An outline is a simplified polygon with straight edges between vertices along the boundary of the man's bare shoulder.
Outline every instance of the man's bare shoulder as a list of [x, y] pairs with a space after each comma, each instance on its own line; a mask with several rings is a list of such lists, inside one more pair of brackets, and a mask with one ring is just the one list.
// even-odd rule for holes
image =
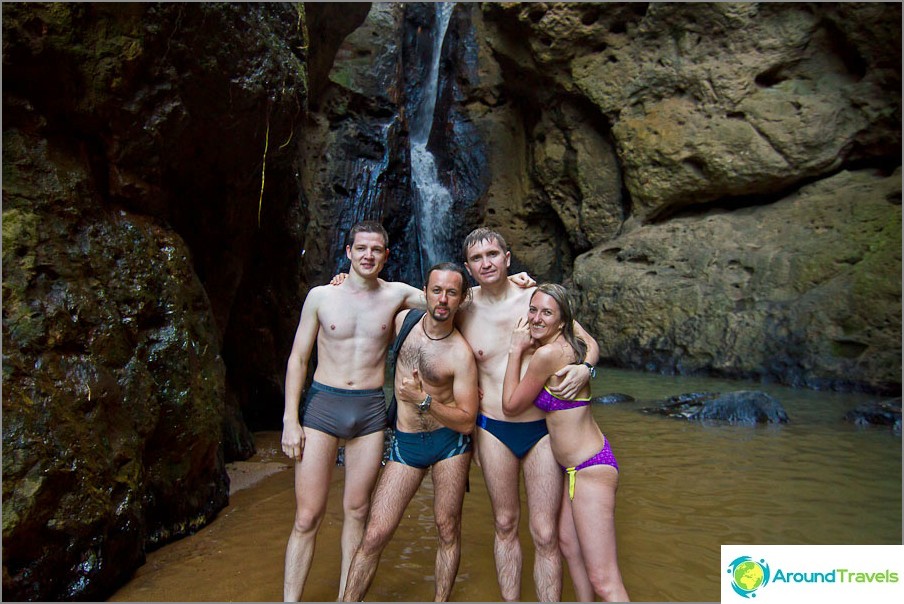
[[377, 279], [378, 283], [381, 290], [394, 293], [401, 295], [406, 295], [413, 290], [417, 290], [418, 289], [404, 282], [394, 281], [388, 281], [381, 279]]
[[403, 282], [389, 282], [380, 280], [381, 295], [391, 301], [392, 305], [402, 308], [425, 308], [425, 298], [423, 290], [414, 287]]
[[456, 348], [456, 352], [460, 352], [469, 356], [473, 356], [473, 352], [469, 342], [467, 340], [462, 333], [460, 329], [456, 328], [455, 330], [456, 336], [454, 341]]
[[515, 286], [513, 291], [515, 292], [513, 296], [518, 302], [529, 303], [530, 298], [531, 298], [536, 290], [536, 286], [524, 288]]
[[338, 287], [329, 285], [322, 285], [318, 286], [315, 286], [309, 289], [305, 297], [305, 305], [319, 303], [330, 295], [334, 291], [339, 289]]
[[444, 353], [445, 362], [451, 367], [459, 369], [466, 369], [476, 365], [473, 350], [461, 331], [457, 328], [453, 337], [449, 343], [450, 345]]

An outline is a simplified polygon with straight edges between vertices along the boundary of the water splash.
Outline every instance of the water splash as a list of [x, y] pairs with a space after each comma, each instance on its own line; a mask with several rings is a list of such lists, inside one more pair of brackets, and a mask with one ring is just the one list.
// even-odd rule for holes
[[411, 165], [416, 197], [415, 211], [422, 267], [427, 268], [439, 262], [454, 259], [454, 254], [451, 249], [452, 229], [451, 211], [452, 197], [449, 191], [439, 180], [434, 155], [426, 148], [432, 127], [438, 91], [439, 67], [442, 46], [454, 6], [452, 2], [436, 3], [436, 30], [433, 39], [432, 61], [419, 106], [410, 124]]

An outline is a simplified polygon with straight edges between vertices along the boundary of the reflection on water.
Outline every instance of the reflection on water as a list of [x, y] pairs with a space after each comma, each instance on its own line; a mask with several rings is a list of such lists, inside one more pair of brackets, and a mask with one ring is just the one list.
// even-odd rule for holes
[[[639, 402], [595, 407], [595, 416], [610, 439], [622, 471], [616, 510], [620, 565], [631, 599], [642, 601], [718, 601], [720, 597], [720, 544], [901, 544], [902, 483], [901, 438], [886, 427], [861, 428], [840, 420], [846, 411], [876, 397], [788, 389], [776, 386], [700, 378], [665, 377], [607, 369], [594, 382], [594, 395], [622, 391]], [[286, 468], [231, 496], [230, 505], [203, 531], [149, 554], [147, 562], [111, 601], [277, 601], [282, 599], [283, 556], [294, 511], [291, 469]], [[435, 538], [432, 511], [432, 486], [428, 478], [407, 510], [405, 519], [384, 553], [368, 601], [427, 601], [432, 599]], [[644, 401], [687, 392], [745, 390], [761, 389], [780, 399], [792, 421], [785, 425], [736, 426], [693, 423], [638, 412]], [[460, 601], [499, 601], [492, 550], [492, 518], [480, 468], [471, 466], [471, 488], [464, 505], [462, 559], [453, 599]], [[321, 528], [314, 561], [304, 596], [309, 601], [335, 601], [338, 588], [342, 469], [334, 474], [329, 510]], [[257, 434], [260, 462], [282, 461], [277, 432]], [[522, 599], [535, 600], [531, 577], [532, 553], [527, 526], [522, 526], [521, 536], [525, 557]], [[562, 600], [574, 600], [567, 573]]]

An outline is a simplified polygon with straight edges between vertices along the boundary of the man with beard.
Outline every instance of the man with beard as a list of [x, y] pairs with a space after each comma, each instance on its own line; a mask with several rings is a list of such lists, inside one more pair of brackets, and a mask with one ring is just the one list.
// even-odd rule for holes
[[[391, 445], [390, 458], [380, 477], [373, 495], [364, 535], [352, 561], [343, 599], [347, 601], [362, 601], [374, 577], [381, 554], [401, 521], [404, 512], [431, 467], [434, 492], [434, 514], [438, 537], [435, 567], [435, 601], [448, 601], [458, 570], [461, 546], [461, 514], [471, 458], [471, 438], [478, 406], [477, 370], [472, 350], [454, 325], [454, 316], [470, 291], [463, 268], [453, 263], [441, 263], [431, 268], [427, 275], [426, 295], [427, 311], [412, 328], [399, 349], [394, 384], [398, 405], [398, 419]], [[396, 334], [401, 330], [407, 316], [415, 311], [404, 311], [396, 317]]]

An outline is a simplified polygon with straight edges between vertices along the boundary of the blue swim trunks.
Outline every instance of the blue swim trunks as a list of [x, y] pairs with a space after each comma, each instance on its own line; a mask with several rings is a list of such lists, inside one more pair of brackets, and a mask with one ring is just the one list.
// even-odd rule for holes
[[409, 433], [395, 430], [390, 446], [389, 460], [420, 469], [425, 469], [438, 462], [471, 451], [471, 436], [459, 433], [444, 427], [430, 432]]
[[548, 432], [545, 419], [526, 422], [510, 422], [492, 419], [480, 414], [477, 417], [476, 425], [491, 434], [508, 448], [518, 459], [522, 459]]

